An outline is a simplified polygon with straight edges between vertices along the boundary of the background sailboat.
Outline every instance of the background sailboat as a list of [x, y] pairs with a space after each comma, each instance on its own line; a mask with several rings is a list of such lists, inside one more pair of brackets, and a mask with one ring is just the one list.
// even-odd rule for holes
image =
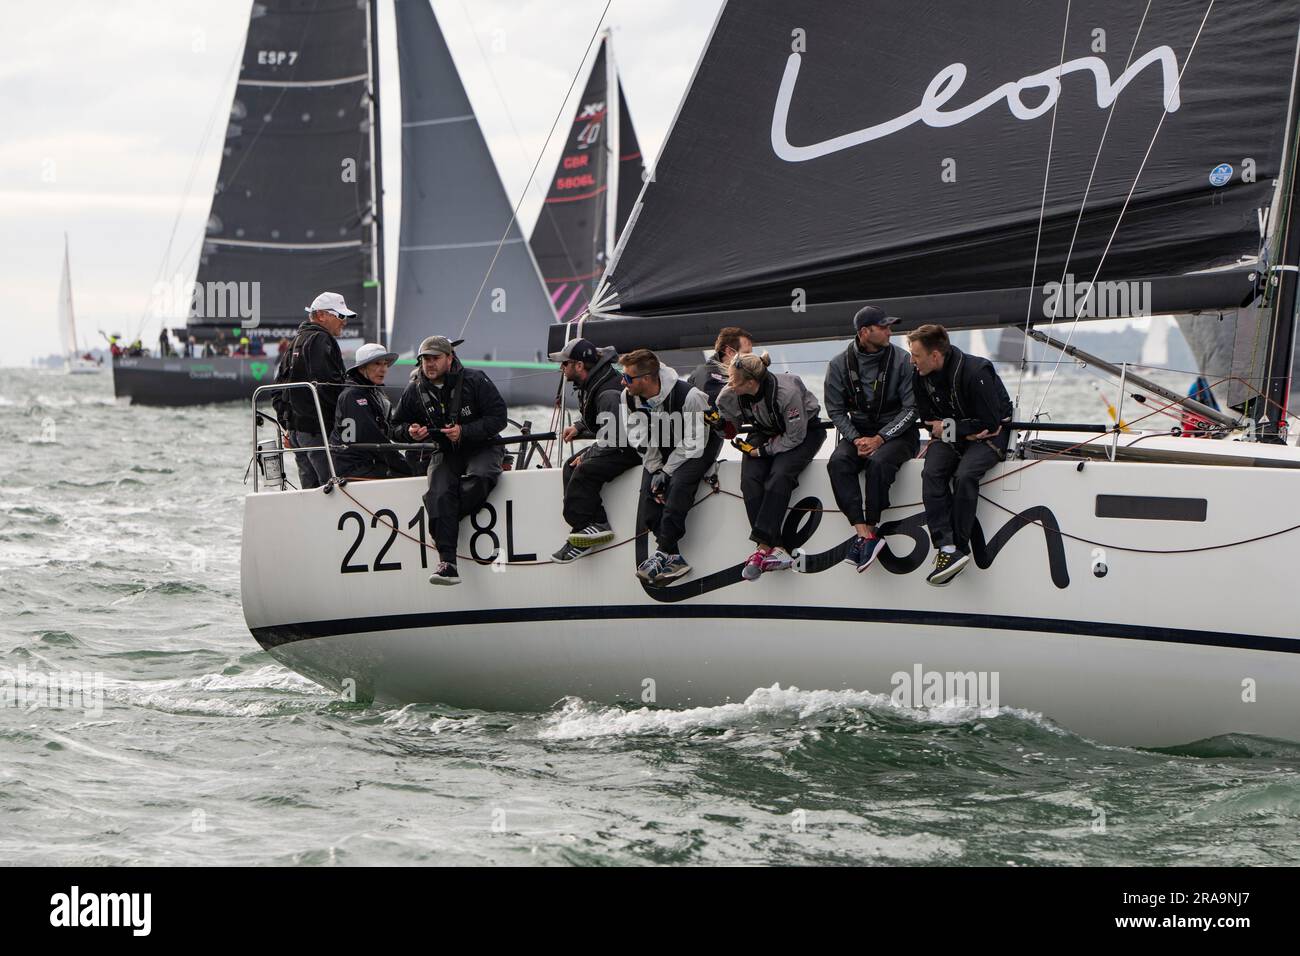
[[319, 0], [308, 6], [291, 0], [261, 0], [253, 6], [194, 287], [180, 291], [189, 315], [180, 339], [194, 337], [200, 354], [207, 343], [234, 348], [244, 336], [266, 348], [268, 355], [116, 359], [115, 392], [144, 404], [178, 405], [247, 399], [256, 387], [272, 380], [277, 340], [293, 334], [307, 304], [321, 290], [339, 291], [359, 316], [348, 324], [349, 342], [384, 341], [408, 358], [407, 367], [395, 366], [389, 383], [403, 385], [416, 344], [433, 331], [467, 339], [461, 360], [489, 368], [510, 403], [527, 404], [553, 399], [558, 376], [541, 355], [542, 329], [555, 320], [531, 254], [512, 218], [512, 209], [429, 2], [425, 0], [394, 0], [402, 106], [401, 230], [391, 337], [386, 319], [377, 32], [378, 0]]
[[[615, 66], [611, 41], [607, 33], [599, 46], [546, 197], [530, 241], [559, 322], [571, 321], [584, 313], [641, 188], [645, 171], [634, 128]], [[617, 91], [616, 98], [609, 95], [612, 88]]]
[[87, 353], [79, 346], [76, 329], [71, 280], [68, 238], [65, 233], [65, 252], [62, 269], [57, 310], [60, 336], [66, 371], [72, 374], [94, 374], [103, 371], [102, 364], [83, 357]]

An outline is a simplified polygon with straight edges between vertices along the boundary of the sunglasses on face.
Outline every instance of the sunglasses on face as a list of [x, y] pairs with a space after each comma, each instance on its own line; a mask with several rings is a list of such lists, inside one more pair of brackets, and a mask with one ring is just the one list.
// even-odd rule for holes
[[647, 377], [650, 373], [644, 373], [633, 375], [626, 373], [622, 374], [622, 383], [630, 385], [638, 378]]

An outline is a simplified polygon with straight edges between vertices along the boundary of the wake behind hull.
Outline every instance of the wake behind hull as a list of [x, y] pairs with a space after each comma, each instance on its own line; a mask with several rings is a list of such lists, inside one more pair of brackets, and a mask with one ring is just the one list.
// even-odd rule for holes
[[[900, 506], [887, 513], [890, 552], [863, 576], [837, 561], [850, 528], [833, 510], [786, 524], [807, 555], [802, 573], [780, 571], [749, 584], [738, 577], [748, 531], [741, 502], [724, 494], [706, 497], [693, 512], [683, 550], [696, 571], [670, 587], [651, 592], [633, 577], [638, 546], [627, 543], [570, 565], [460, 564], [462, 585], [438, 589], [427, 584], [429, 549], [387, 530], [387, 523], [418, 529], [421, 479], [354, 485], [335, 492], [257, 494], [247, 498], [243, 570], [244, 609], [251, 632], [276, 659], [322, 683], [390, 703], [431, 702], [492, 710], [543, 710], [565, 697], [679, 708], [723, 704], [773, 685], [892, 694], [902, 674], [965, 674], [996, 683], [996, 703], [1041, 713], [1075, 732], [1117, 744], [1171, 745], [1232, 732], [1300, 740], [1300, 644], [1279, 590], [1292, 532], [1221, 550], [1159, 555], [1124, 549], [1177, 550], [1232, 543], [1300, 524], [1294, 470], [1093, 461], [1080, 472], [1071, 461], [999, 465], [1003, 479], [986, 487], [975, 564], [943, 590], [924, 584], [930, 556], [919, 500], [920, 461], [904, 466], [894, 490]], [[488, 560], [497, 548], [511, 560], [545, 559], [563, 538], [556, 472], [506, 473], [486, 509], [462, 526], [461, 549]], [[834, 509], [822, 461], [814, 461], [800, 481], [795, 505]], [[631, 533], [636, 473], [617, 480], [605, 496], [617, 530]], [[1149, 517], [1103, 517], [1099, 494], [1132, 504], [1155, 498]], [[1186, 520], [1169, 501], [1205, 501], [1205, 520]], [[723, 463], [720, 487], [738, 491], [738, 463]], [[1100, 543], [1071, 540], [1045, 527]]]

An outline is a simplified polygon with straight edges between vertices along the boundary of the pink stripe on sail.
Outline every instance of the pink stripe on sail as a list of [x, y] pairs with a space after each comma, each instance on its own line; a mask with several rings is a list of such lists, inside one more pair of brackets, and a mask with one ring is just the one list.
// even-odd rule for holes
[[551, 294], [552, 303], [555, 305], [559, 298], [567, 287], [567, 283], [563, 283], [558, 285]]
[[[561, 306], [557, 307], [557, 315], [560, 321], [565, 321], [571, 307], [582, 292], [582, 286], [579, 284], [565, 303]], [[586, 305], [586, 300], [584, 299], [581, 305]]]

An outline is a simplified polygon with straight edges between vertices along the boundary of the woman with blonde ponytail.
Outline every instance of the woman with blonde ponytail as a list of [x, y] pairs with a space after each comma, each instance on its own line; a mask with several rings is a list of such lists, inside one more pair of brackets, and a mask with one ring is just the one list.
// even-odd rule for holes
[[[741, 470], [741, 486], [751, 530], [750, 538], [758, 547], [747, 559], [741, 577], [754, 581], [767, 571], [788, 569], [794, 561], [781, 545], [781, 529], [799, 475], [816, 454], [825, 438], [825, 431], [815, 425], [821, 406], [797, 375], [769, 371], [769, 355], [737, 354], [730, 363], [728, 383], [717, 397], [717, 407], [732, 443], [745, 454]], [[744, 439], [737, 434], [742, 426], [749, 429]]]

